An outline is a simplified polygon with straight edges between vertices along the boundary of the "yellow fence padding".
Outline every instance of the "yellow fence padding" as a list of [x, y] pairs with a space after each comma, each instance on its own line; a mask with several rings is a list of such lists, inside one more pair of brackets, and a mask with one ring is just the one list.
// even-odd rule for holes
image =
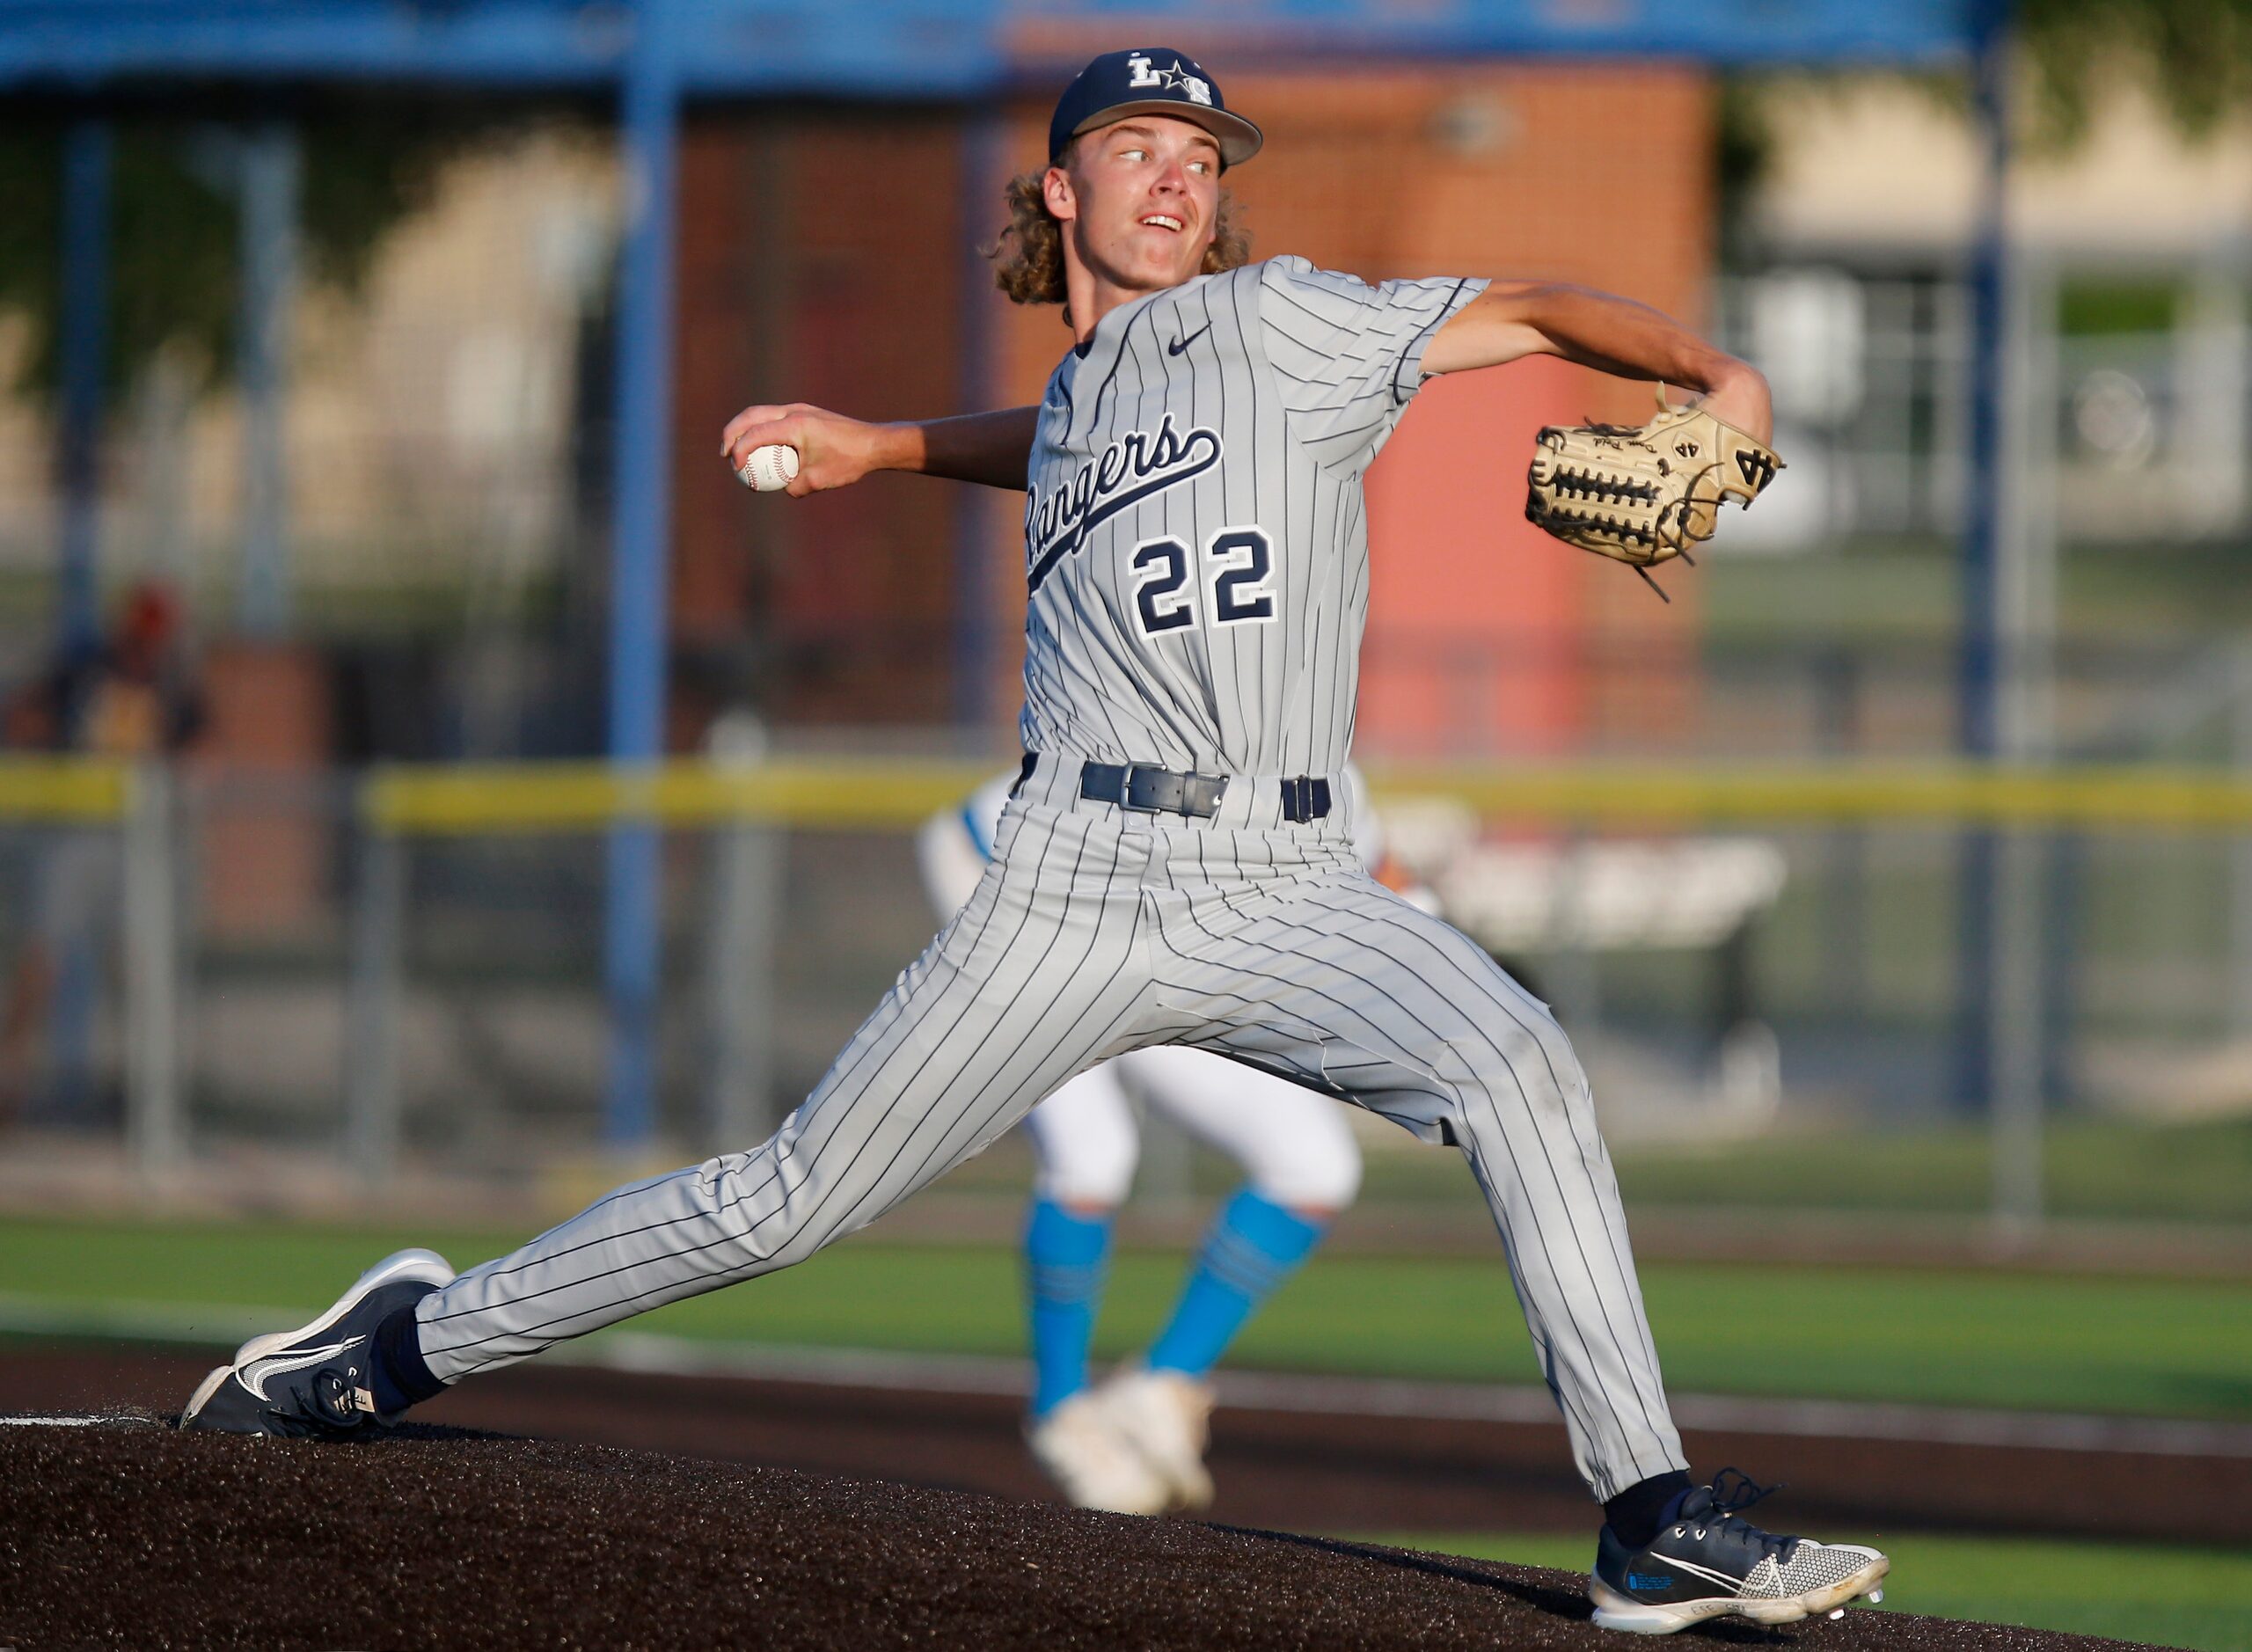
[[62, 824], [114, 823], [121, 819], [130, 805], [132, 778], [129, 766], [110, 760], [69, 757], [0, 757], [0, 822]]
[[[2252, 830], [2252, 781], [2220, 771], [2142, 767], [2022, 768], [1927, 763], [1770, 766], [1736, 764], [1370, 765], [1370, 781], [1380, 799], [1451, 798], [1491, 818], [1535, 824], [1624, 830], [1900, 823], [2032, 829]], [[735, 822], [833, 829], [903, 828], [961, 799], [999, 766], [960, 760], [852, 758], [785, 760], [735, 768], [688, 761], [618, 770], [600, 763], [401, 766], [374, 771], [362, 796], [367, 823], [392, 833], [462, 835], [596, 831], [624, 821], [686, 829]]]

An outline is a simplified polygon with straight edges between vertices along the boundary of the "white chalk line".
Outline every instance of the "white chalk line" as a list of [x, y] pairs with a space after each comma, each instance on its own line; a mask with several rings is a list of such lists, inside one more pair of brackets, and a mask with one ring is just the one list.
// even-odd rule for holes
[[115, 1414], [84, 1416], [27, 1414], [18, 1415], [0, 1415], [0, 1426], [69, 1428], [135, 1428], [161, 1426], [157, 1419], [145, 1416], [119, 1414]]
[[102, 1426], [117, 1420], [99, 1417], [29, 1415], [0, 1416], [0, 1426], [38, 1426], [67, 1428]]
[[[1840, 1400], [1676, 1393], [1670, 1402], [1676, 1422], [1686, 1430], [2069, 1451], [2252, 1458], [2252, 1423]], [[1021, 1359], [950, 1354], [717, 1342], [654, 1334], [614, 1332], [562, 1345], [541, 1362], [650, 1374], [805, 1383], [874, 1390], [1020, 1397], [1029, 1390], [1029, 1366]], [[1223, 1370], [1216, 1379], [1221, 1405], [1313, 1414], [1544, 1424], [1559, 1421], [1554, 1401], [1544, 1388], [1525, 1385]], [[230, 1345], [289, 1320], [290, 1312], [132, 1302], [88, 1305], [0, 1294], [0, 1333]]]

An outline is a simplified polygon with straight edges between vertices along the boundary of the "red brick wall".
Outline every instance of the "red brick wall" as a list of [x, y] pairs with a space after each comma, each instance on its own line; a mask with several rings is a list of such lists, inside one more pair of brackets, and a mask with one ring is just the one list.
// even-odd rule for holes
[[947, 714], [948, 621], [953, 609], [953, 489], [922, 479], [882, 477], [843, 493], [801, 501], [754, 496], [729, 477], [716, 455], [724, 422], [751, 401], [806, 401], [872, 418], [928, 417], [961, 410], [961, 132], [958, 118], [925, 111], [710, 114], [693, 121], [684, 152], [673, 614], [679, 647], [763, 690], [778, 720], [878, 722], [940, 720]]
[[689, 120], [682, 135], [677, 251], [678, 326], [673, 454], [676, 513], [671, 610], [676, 644], [691, 648], [733, 641], [750, 618], [756, 565], [761, 560], [742, 490], [716, 458], [719, 429], [761, 384], [777, 380], [762, 282], [764, 256], [773, 245], [771, 226], [763, 222], [774, 194], [762, 183], [762, 167], [773, 142], [770, 130], [742, 121], [698, 117]]
[[321, 765], [333, 748], [332, 706], [326, 668], [316, 650], [302, 646], [236, 642], [208, 651], [201, 666], [207, 719], [192, 761], [223, 778], [199, 826], [202, 886], [198, 913], [204, 933], [225, 940], [301, 935], [327, 915], [332, 822], [321, 815]]

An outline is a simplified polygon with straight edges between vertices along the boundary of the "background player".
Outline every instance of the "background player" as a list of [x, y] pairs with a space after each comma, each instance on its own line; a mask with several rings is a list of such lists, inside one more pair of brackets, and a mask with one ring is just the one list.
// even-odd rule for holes
[[[1213, 1488], [1203, 1459], [1213, 1395], [1206, 1378], [1238, 1332], [1304, 1261], [1359, 1188], [1361, 1153], [1334, 1103], [1306, 1087], [1192, 1049], [1160, 1046], [1130, 1052], [1072, 1078], [1024, 1120], [1039, 1166], [1023, 1238], [1034, 1378], [1027, 1433], [1035, 1457], [1073, 1504], [1140, 1514], [1206, 1506]], [[1137, 1168], [1138, 1134], [1127, 1078], [1147, 1107], [1241, 1166], [1247, 1180], [1217, 1214], [1167, 1322], [1142, 1356], [1097, 1388], [1088, 1385], [1088, 1353], [1105, 1283], [1113, 1224]], [[976, 893], [1016, 775], [1007, 772], [925, 822], [917, 841], [925, 888], [941, 922], [959, 912]], [[1385, 864], [1380, 827], [1353, 769], [1360, 859], [1374, 873]]]
[[[178, 755], [191, 746], [204, 726], [204, 699], [185, 644], [179, 596], [164, 581], [143, 578], [128, 588], [106, 638], [66, 643], [41, 674], [0, 701], [0, 746], [140, 763]], [[59, 991], [65, 1004], [76, 998], [79, 1036], [48, 1050], [50, 1112], [60, 1116], [91, 1107], [82, 1050], [97, 986], [106, 969], [108, 947], [121, 921], [125, 873], [122, 851], [111, 832], [80, 830], [52, 834], [31, 866], [21, 909], [36, 915], [0, 995], [0, 1124], [25, 1112], [33, 1093], [39, 1045], [49, 1035]]]
[[914, 426], [874, 427], [812, 410], [749, 409], [725, 433], [731, 466], [767, 443], [799, 451], [798, 493], [893, 467], [1027, 488], [1025, 762], [975, 896], [880, 1003], [808, 1099], [766, 1144], [616, 1190], [554, 1230], [458, 1277], [428, 1252], [383, 1262], [311, 1327], [252, 1340], [190, 1397], [184, 1427], [345, 1435], [461, 1380], [647, 1310], [801, 1261], [977, 1152], [1076, 1072], [1137, 1047], [1189, 1043], [1325, 1088], [1464, 1154], [1495, 1217], [1532, 1337], [1582, 1473], [1606, 1510], [1591, 1590], [1598, 1624], [1660, 1633], [1724, 1614], [1787, 1623], [1873, 1590], [1890, 1563], [1873, 1550], [1767, 1534], [1741, 1517], [1751, 1494], [1728, 1478], [1694, 1486], [1671, 1417], [1585, 1075], [1555, 1020], [1471, 941], [1369, 879], [1352, 852], [1352, 801], [1342, 787], [1368, 594], [1364, 475], [1423, 378], [1546, 354], [1705, 394], [1714, 414], [1764, 443], [1773, 418], [1760, 376], [1644, 306], [1577, 288], [1446, 278], [1366, 285], [1288, 258], [1231, 269], [1217, 175], [1261, 142], [1199, 65], [1159, 48], [1100, 56], [1066, 90], [1051, 121], [1049, 168], [1016, 187], [1013, 297], [1062, 303], [1074, 338], [1038, 407]]

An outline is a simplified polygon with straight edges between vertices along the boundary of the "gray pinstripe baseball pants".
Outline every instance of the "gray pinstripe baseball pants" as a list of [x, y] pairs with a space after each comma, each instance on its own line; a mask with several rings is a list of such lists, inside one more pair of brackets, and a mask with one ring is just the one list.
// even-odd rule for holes
[[1320, 1086], [1466, 1154], [1494, 1214], [1540, 1363], [1566, 1420], [1576, 1465], [1600, 1499], [1684, 1463], [1643, 1312], [1612, 1173], [1578, 1063], [1554, 1019], [1470, 940], [1403, 903], [1359, 870], [1344, 820], [1285, 827], [1276, 785], [1233, 780], [1213, 822], [1132, 814], [1077, 797], [1077, 762], [1046, 756], [1004, 818], [993, 862], [968, 906], [900, 977], [804, 1103], [759, 1147], [618, 1189], [513, 1254], [475, 1268], [418, 1307], [420, 1347], [433, 1374], [450, 1383], [659, 1305], [791, 1265], [868, 1223], [998, 1137], [1060, 1083], [1104, 1058], [1152, 1042], [1191, 1043]]

